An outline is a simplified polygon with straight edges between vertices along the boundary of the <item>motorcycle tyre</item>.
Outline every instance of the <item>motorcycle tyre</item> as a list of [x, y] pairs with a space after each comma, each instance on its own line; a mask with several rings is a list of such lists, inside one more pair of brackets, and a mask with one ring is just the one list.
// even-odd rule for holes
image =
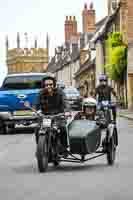
[[36, 158], [37, 156], [38, 169], [40, 173], [46, 172], [48, 168], [48, 142], [47, 137], [46, 135], [43, 135], [39, 136], [39, 137], [37, 145], [37, 149]]
[[114, 137], [111, 137], [109, 140], [109, 142], [107, 148], [107, 161], [108, 165], [113, 165], [115, 161], [116, 153], [116, 147], [114, 139]]

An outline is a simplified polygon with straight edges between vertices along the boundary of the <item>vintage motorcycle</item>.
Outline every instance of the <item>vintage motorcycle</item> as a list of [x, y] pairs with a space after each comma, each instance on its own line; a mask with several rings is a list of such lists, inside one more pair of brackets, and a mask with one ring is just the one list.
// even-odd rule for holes
[[[101, 123], [98, 124], [97, 121], [81, 120], [76, 120], [71, 114], [67, 116], [63, 113], [50, 115], [45, 115], [40, 112], [35, 111], [38, 117], [38, 138], [36, 148], [36, 156], [38, 167], [39, 172], [46, 172], [48, 168], [48, 163], [52, 163], [56, 166], [58, 166], [60, 162], [69, 162], [82, 163], [89, 160], [96, 158], [100, 156], [107, 155], [107, 161], [109, 165], [113, 165], [115, 161], [116, 149], [117, 145], [116, 136], [117, 132], [116, 132], [114, 124], [109, 124], [105, 129], [104, 134], [104, 138], [101, 136], [103, 132], [100, 126]], [[31, 107], [30, 106], [25, 103], [25, 106]]]
[[114, 123], [114, 121], [112, 119], [112, 115], [111, 108], [112, 106], [116, 106], [116, 102], [114, 103], [115, 102], [111, 102], [107, 100], [105, 101], [103, 101], [98, 104], [97, 109], [97, 115], [98, 115], [100, 120], [99, 120], [98, 124], [99, 122], [102, 129], [106, 129], [107, 134], [107, 136], [109, 132], [112, 132], [113, 134], [114, 142], [117, 147], [118, 145], [118, 133], [116, 123]]
[[65, 129], [65, 124], [66, 122], [64, 113], [60, 113], [60, 114], [51, 115], [47, 115], [39, 114], [39, 126], [40, 128], [38, 134], [38, 141], [37, 145], [36, 156], [38, 164], [38, 168], [40, 172], [44, 172], [47, 170], [48, 164], [52, 162], [55, 165], [53, 166], [57, 166], [59, 163], [59, 162], [61, 155], [64, 156], [66, 156], [66, 148], [65, 148], [67, 145], [67, 133]]

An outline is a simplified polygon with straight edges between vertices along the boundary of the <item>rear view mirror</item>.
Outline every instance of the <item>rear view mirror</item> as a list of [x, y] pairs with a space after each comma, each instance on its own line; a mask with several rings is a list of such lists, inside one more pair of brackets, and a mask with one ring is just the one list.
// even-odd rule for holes
[[26, 101], [24, 102], [24, 106], [32, 110], [33, 112], [37, 112], [37, 110], [30, 105], [30, 102]]

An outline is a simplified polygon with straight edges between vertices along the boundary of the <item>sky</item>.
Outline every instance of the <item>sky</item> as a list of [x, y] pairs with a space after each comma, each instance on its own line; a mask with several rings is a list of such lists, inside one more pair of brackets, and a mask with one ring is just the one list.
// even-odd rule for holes
[[52, 57], [55, 47], [64, 43], [64, 26], [65, 16], [76, 16], [78, 24], [78, 31], [81, 32], [82, 30], [82, 11], [85, 3], [89, 4], [93, 2], [96, 13], [96, 19], [97, 21], [106, 16], [107, 12], [107, 0], [21, 0], [0, 0], [0, 85], [7, 73], [7, 70], [5, 61], [6, 57], [5, 52], [5, 38], [7, 34], [9, 38], [9, 44], [10, 48], [16, 48], [16, 36], [18, 31], [20, 33], [21, 41], [21, 46], [24, 47], [25, 45], [25, 38], [24, 33], [26, 32], [28, 36], [28, 46], [32, 48], [34, 44], [33, 42], [35, 37], [39, 38], [38, 39], [38, 47], [46, 47], [46, 34], [49, 33], [50, 45], [50, 53]]

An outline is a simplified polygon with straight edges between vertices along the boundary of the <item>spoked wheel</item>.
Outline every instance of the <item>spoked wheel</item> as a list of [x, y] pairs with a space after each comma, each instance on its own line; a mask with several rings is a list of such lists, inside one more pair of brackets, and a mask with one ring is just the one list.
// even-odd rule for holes
[[37, 158], [38, 168], [39, 172], [46, 172], [48, 167], [48, 143], [47, 136], [45, 135], [41, 136], [39, 136], [39, 138], [37, 146], [37, 152], [36, 154]]
[[108, 165], [113, 165], [115, 161], [116, 153], [116, 147], [114, 139], [114, 137], [111, 137], [108, 144], [107, 151], [107, 159]]

